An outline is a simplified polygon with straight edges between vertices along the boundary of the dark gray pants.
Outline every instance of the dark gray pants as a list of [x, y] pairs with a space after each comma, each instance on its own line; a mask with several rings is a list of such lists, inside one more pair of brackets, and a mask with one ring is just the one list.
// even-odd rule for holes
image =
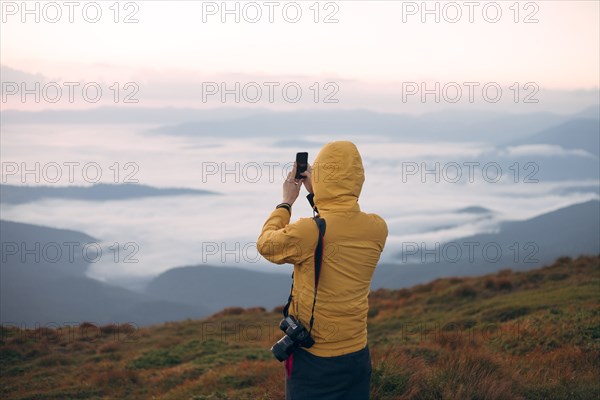
[[296, 349], [286, 362], [286, 400], [368, 400], [370, 394], [371, 360], [368, 346], [356, 352], [334, 357], [322, 357], [316, 356], [301, 348]]

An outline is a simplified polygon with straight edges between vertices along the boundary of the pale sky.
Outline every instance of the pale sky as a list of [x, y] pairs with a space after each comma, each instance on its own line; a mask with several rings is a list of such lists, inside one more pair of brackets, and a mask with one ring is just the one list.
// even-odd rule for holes
[[[472, 9], [463, 2], [426, 2], [431, 9], [438, 7], [439, 24], [435, 20], [435, 14], [423, 15], [422, 2], [390, 1], [340, 1], [319, 3], [319, 22], [315, 24], [315, 1], [275, 2], [272, 24], [268, 20], [269, 8], [264, 1], [226, 3], [233, 9], [238, 3], [240, 23], [234, 21], [235, 15], [226, 15], [226, 23], [221, 22], [222, 2], [182, 1], [140, 1], [119, 3], [119, 23], [114, 22], [114, 1], [97, 1], [102, 14], [98, 23], [84, 21], [82, 9], [88, 2], [79, 2], [73, 13], [74, 23], [69, 23], [69, 9], [59, 1], [62, 17], [56, 24], [47, 21], [55, 17], [57, 10], [44, 2], [28, 2], [31, 9], [39, 3], [40, 23], [34, 21], [35, 15], [22, 15], [21, 2], [2, 1], [1, 56], [3, 66], [59, 81], [88, 80], [118, 81], [162, 79], [197, 79], [239, 75], [250, 80], [295, 76], [311, 79], [359, 81], [366, 85], [385, 86], [407, 81], [484, 82], [492, 81], [507, 86], [515, 82], [535, 82], [543, 89], [595, 89], [599, 88], [600, 50], [599, 1], [523, 1], [475, 2]], [[298, 23], [285, 22], [283, 11], [285, 6], [288, 18], [294, 18], [297, 7], [303, 12]], [[248, 22], [256, 16], [257, 5], [263, 15], [257, 23]], [[138, 23], [122, 23], [123, 19], [130, 14]], [[88, 6], [87, 17], [94, 18], [96, 8]], [[324, 23], [323, 19], [330, 14], [338, 23]], [[497, 23], [487, 22], [496, 18], [497, 9], [502, 12]], [[458, 11], [462, 13], [457, 23], [451, 23]], [[471, 10], [474, 22], [468, 22]], [[527, 18], [538, 22], [524, 23]], [[203, 10], [216, 12], [203, 15]]]

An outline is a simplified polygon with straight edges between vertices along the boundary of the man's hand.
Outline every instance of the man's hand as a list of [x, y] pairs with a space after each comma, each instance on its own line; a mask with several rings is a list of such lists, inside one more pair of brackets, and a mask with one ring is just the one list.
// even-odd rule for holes
[[312, 168], [310, 164], [307, 165], [307, 170], [300, 174], [305, 177], [302, 180], [302, 182], [309, 193], [314, 193], [313, 190], [311, 179], [312, 172]]
[[301, 186], [300, 181], [295, 179], [296, 171], [296, 164], [295, 162], [292, 171], [288, 175], [286, 179], [283, 184], [283, 203], [287, 203], [291, 206], [295, 201], [298, 197]]

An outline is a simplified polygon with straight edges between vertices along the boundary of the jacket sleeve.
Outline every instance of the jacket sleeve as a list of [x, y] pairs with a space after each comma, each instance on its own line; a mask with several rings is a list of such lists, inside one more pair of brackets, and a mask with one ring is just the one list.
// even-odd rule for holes
[[378, 220], [379, 219], [381, 226], [381, 238], [379, 242], [380, 244], [380, 251], [383, 251], [384, 248], [386, 243], [389, 232], [388, 229], [387, 224], [383, 218], [377, 215]]
[[295, 264], [302, 262], [307, 257], [306, 244], [306, 235], [302, 233], [301, 224], [301, 220], [293, 224], [289, 224], [291, 216], [289, 212], [284, 208], [278, 208], [272, 212], [263, 226], [261, 233], [257, 241], [257, 248], [259, 253], [268, 260], [276, 264], [290, 263]]

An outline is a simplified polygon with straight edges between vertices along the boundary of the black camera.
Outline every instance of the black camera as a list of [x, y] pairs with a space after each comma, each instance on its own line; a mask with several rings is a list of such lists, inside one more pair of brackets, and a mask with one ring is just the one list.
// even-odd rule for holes
[[290, 315], [281, 320], [279, 327], [286, 335], [283, 337], [270, 348], [275, 357], [280, 361], [286, 360], [293, 351], [298, 347], [302, 347], [309, 348], [313, 346], [315, 342], [305, 327], [297, 319]]

